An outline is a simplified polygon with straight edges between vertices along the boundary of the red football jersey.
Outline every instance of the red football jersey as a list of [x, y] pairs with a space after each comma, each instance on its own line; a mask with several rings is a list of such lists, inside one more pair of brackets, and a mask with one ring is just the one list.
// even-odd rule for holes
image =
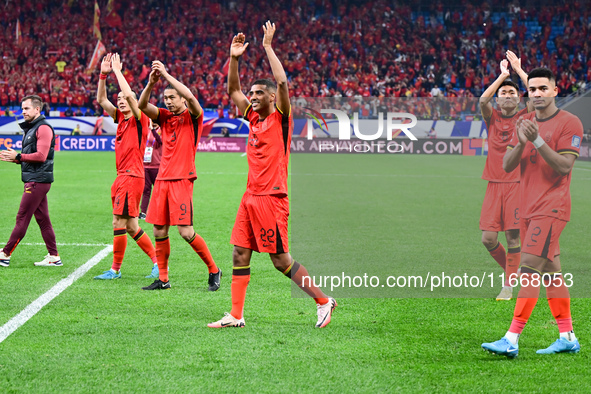
[[201, 136], [203, 123], [203, 113], [196, 117], [190, 113], [188, 109], [177, 115], [166, 109], [159, 108], [159, 113], [157, 121], [161, 128], [161, 136], [163, 143], [162, 153], [159, 173], [156, 179], [165, 180], [174, 180], [185, 179], [194, 180], [197, 178], [195, 165], [195, 156], [199, 140]]
[[503, 168], [503, 160], [507, 147], [511, 140], [515, 131], [515, 124], [520, 116], [527, 114], [527, 109], [523, 109], [519, 111], [514, 115], [509, 117], [503, 116], [502, 112], [494, 108], [491, 117], [486, 121], [488, 132], [488, 153], [482, 177], [482, 179], [495, 182], [519, 182], [520, 176], [520, 171], [519, 166], [513, 171], [509, 173], [505, 172]]
[[[520, 216], [527, 219], [537, 216], [547, 216], [566, 221], [570, 220], [571, 206], [570, 190], [571, 174], [563, 176], [559, 174], [546, 163], [532, 143], [528, 141], [525, 147], [521, 160], [521, 195], [522, 207]], [[564, 110], [558, 110], [555, 114], [544, 120], [536, 119], [539, 127], [539, 134], [550, 148], [560, 154], [572, 154], [578, 157], [583, 134], [583, 125], [578, 117]], [[507, 149], [512, 149], [519, 142], [515, 134]], [[532, 120], [536, 117], [534, 111], [523, 116], [523, 118]]]
[[293, 118], [290, 110], [289, 116], [284, 116], [278, 108], [264, 120], [259, 120], [259, 114], [253, 111], [249, 104], [244, 117], [249, 120], [250, 126], [248, 142], [246, 150], [249, 167], [247, 186], [247, 192], [256, 195], [288, 195], [287, 183], [291, 138], [293, 127]]
[[117, 108], [115, 118], [115, 123], [117, 123], [117, 127], [115, 145], [116, 161], [117, 175], [128, 175], [138, 177], [144, 177], [144, 173], [143, 160], [146, 141], [149, 130], [149, 118], [142, 112], [139, 122], [133, 115], [126, 120], [122, 112]]

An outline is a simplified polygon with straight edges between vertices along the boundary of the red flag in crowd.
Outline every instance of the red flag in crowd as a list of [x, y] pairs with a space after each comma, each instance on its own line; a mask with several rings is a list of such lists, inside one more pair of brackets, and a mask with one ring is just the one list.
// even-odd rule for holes
[[100, 30], [100, 10], [98, 4], [99, 3], [95, 0], [94, 9], [94, 10], [93, 33], [94, 37], [98, 39], [99, 41], [103, 38], [102, 37]]
[[115, 6], [115, 0], [109, 0], [106, 7], [106, 11], [105, 22], [112, 28], [114, 28], [122, 26], [122, 22], [120, 17], [116, 11]]
[[149, 75], [151, 71], [151, 68], [145, 65], [142, 65], [142, 71], [138, 79], [141, 81], [145, 80]]
[[106, 54], [106, 49], [103, 43], [99, 40], [95, 48], [93, 55], [86, 71], [90, 73], [94, 71], [101, 61], [102, 57]]
[[108, 17], [114, 10], [114, 0], [108, 0], [108, 2], [106, 8], [106, 16]]
[[224, 64], [222, 68], [222, 72], [223, 76], [227, 76], [229, 71], [229, 63], [230, 59], [228, 58]]
[[20, 22], [17, 18], [16, 27], [15, 37], [16, 39], [16, 43], [19, 44], [21, 43], [21, 38], [22, 36], [20, 26]]
[[215, 118], [203, 123], [202, 130], [202, 138], [208, 137], [213, 127], [213, 126], [218, 119], [216, 118]]

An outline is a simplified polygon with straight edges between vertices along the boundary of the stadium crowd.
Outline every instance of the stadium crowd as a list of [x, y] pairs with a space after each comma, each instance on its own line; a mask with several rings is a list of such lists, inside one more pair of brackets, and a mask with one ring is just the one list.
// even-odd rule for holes
[[[284, 63], [293, 97], [478, 97], [498, 75], [498, 63], [510, 48], [521, 57], [523, 70], [545, 65], [556, 72], [561, 96], [583, 89], [591, 80], [591, 49], [587, 38], [591, 29], [591, 1], [555, 2], [539, 7], [518, 7], [516, 2], [502, 0], [491, 3], [478, 1], [442, 2], [361, 1], [308, 0], [280, 3], [264, 0], [254, 3], [231, 1], [194, 0], [190, 1], [152, 0], [141, 2], [114, 0], [115, 18], [105, 16], [106, 0], [100, 0], [102, 41], [108, 51], [122, 54], [126, 78], [134, 91], [142, 91], [148, 76], [151, 62], [157, 58], [194, 91], [205, 108], [232, 108], [226, 90], [225, 64], [232, 35], [244, 31], [251, 46], [261, 46], [263, 22], [269, 18], [279, 25], [276, 52]], [[99, 68], [89, 73], [87, 68], [97, 42], [92, 29], [94, 1], [8, 0], [0, 14], [0, 50], [3, 60], [0, 70], [0, 102], [2, 106], [18, 105], [21, 98], [29, 94], [38, 94], [53, 107], [64, 106], [92, 108], [90, 113], [102, 113], [95, 99]], [[261, 51], [247, 50], [240, 68], [241, 80], [250, 81], [270, 75], [270, 69]], [[469, 111], [474, 99], [454, 106], [454, 111]], [[107, 87], [113, 100], [118, 88], [111, 76]], [[153, 103], [158, 104], [162, 91], [162, 85], [154, 90]], [[20, 23], [21, 40], [15, 38], [16, 20]]]

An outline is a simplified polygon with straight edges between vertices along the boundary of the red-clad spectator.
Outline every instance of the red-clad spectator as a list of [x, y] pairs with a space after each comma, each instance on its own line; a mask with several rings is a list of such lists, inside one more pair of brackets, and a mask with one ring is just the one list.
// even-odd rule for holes
[[[388, 96], [419, 97], [436, 86], [445, 86], [448, 82], [460, 96], [462, 88], [477, 94], [490, 80], [489, 64], [497, 63], [510, 48], [520, 55], [525, 70], [543, 65], [551, 68], [562, 82], [561, 95], [591, 81], [591, 47], [585, 44], [590, 28], [586, 21], [591, 13], [591, 0], [545, 6], [523, 7], [515, 14], [506, 13], [510, 0], [501, 0], [491, 4], [466, 0], [460, 10], [437, 2], [427, 14], [411, 2], [391, 6], [387, 0], [377, 0], [367, 4], [346, 0], [334, 8], [326, 1], [312, 2], [298, 1], [279, 5], [267, 0], [255, 4], [232, 2], [224, 4], [213, 0], [202, 0], [197, 8], [183, 1], [156, 7], [155, 2], [116, 1], [116, 15], [104, 15], [101, 22], [103, 41], [108, 50], [129, 53], [129, 58], [123, 59], [129, 72], [126, 78], [134, 90], [141, 91], [151, 59], [161, 60], [188, 85], [197, 87], [202, 104], [215, 108], [221, 103], [224, 108], [229, 106], [222, 70], [227, 54], [222, 44], [236, 31], [244, 31], [253, 45], [260, 45], [256, 33], [260, 31], [259, 21], [243, 19], [243, 15], [254, 14], [261, 8], [271, 10], [266, 18], [281, 21], [281, 33], [277, 40], [277, 51], [283, 60], [294, 95], [325, 96]], [[42, 91], [53, 92], [58, 85], [57, 97], [48, 96], [46, 101], [84, 105], [92, 104], [98, 73], [85, 73], [96, 43], [88, 24], [92, 17], [93, 7], [67, 6], [55, 0], [39, 0], [6, 8], [0, 16], [0, 22], [5, 28], [0, 31], [0, 49], [8, 61], [0, 65], [0, 78], [10, 89], [0, 91], [0, 103], [16, 105], [23, 89], [24, 94]], [[245, 67], [240, 68], [240, 79], [251, 80], [269, 76], [269, 64], [259, 52], [245, 54]], [[20, 46], [13, 41], [14, 22], [19, 17], [23, 34]], [[161, 101], [162, 87], [153, 91], [156, 102]], [[541, 32], [529, 29], [529, 23], [538, 23]], [[489, 16], [491, 12], [501, 18], [494, 24]], [[22, 75], [33, 75], [35, 82], [25, 81]], [[555, 28], [562, 33], [551, 39]], [[47, 37], [41, 46], [37, 36]], [[141, 39], [150, 33], [149, 43]], [[61, 64], [61, 59], [69, 59], [67, 65]], [[57, 63], [65, 68], [60, 73]]]

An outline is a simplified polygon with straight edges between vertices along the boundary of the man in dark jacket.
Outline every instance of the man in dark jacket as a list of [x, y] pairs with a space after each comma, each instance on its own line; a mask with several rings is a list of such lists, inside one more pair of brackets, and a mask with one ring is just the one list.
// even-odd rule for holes
[[20, 241], [24, 238], [33, 214], [39, 226], [49, 254], [42, 261], [33, 263], [37, 266], [63, 266], [57, 250], [55, 235], [49, 216], [47, 194], [53, 181], [53, 166], [55, 135], [53, 128], [46, 122], [45, 117], [41, 113], [43, 102], [39, 96], [33, 95], [22, 98], [22, 111], [25, 122], [18, 124], [24, 130], [21, 154], [10, 148], [0, 152], [0, 160], [21, 165], [22, 180], [24, 184], [24, 191], [13, 231], [7, 244], [0, 252], [0, 267], [9, 267], [11, 255]]

